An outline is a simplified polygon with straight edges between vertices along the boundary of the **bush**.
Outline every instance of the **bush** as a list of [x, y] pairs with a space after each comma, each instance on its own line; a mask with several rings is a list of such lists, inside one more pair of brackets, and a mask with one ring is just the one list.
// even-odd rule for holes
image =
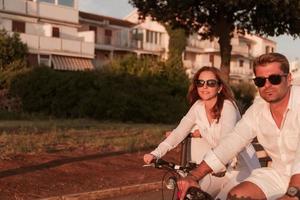
[[59, 117], [78, 118], [87, 117], [96, 119], [141, 122], [152, 122], [173, 123], [178, 121], [187, 110], [186, 95], [188, 81], [177, 82], [168, 78], [165, 74], [156, 72], [144, 72], [139, 74], [137, 69], [134, 73], [118, 70], [118, 73], [111, 71], [67, 72], [55, 71], [49, 68], [43, 67], [39, 67], [23, 73], [16, 75], [10, 87], [10, 92], [21, 99], [24, 111], [31, 113], [37, 113]]
[[231, 84], [232, 89], [234, 93], [236, 99], [238, 103], [238, 105], [242, 114], [248, 109], [253, 102], [254, 99], [257, 92], [257, 91], [254, 85], [250, 83], [244, 82], [237, 84]]

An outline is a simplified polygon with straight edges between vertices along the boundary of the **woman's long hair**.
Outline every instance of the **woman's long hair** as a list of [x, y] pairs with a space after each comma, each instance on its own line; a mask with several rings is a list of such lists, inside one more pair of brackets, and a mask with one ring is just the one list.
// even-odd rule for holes
[[227, 99], [232, 102], [235, 107], [236, 107], [236, 101], [235, 101], [233, 93], [231, 89], [224, 79], [222, 74], [220, 70], [214, 67], [212, 67], [204, 66], [197, 71], [192, 80], [187, 97], [191, 107], [198, 99], [202, 100], [201, 99], [198, 93], [196, 84], [196, 80], [198, 80], [200, 74], [205, 71], [209, 71], [213, 73], [216, 77], [216, 78], [219, 82], [219, 85], [222, 86], [222, 90], [218, 94], [216, 103], [211, 110], [213, 115], [213, 119], [217, 119], [217, 123], [219, 121], [221, 114], [221, 113], [223, 106], [224, 100]]

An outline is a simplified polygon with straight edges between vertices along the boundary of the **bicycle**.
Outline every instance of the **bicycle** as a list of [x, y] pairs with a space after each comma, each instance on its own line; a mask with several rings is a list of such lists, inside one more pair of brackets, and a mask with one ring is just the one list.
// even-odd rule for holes
[[[177, 165], [175, 163], [164, 161], [166, 160], [160, 159], [155, 160], [155, 161], [148, 165], [144, 165], [144, 167], [146, 167], [150, 166], [155, 168], [158, 169], [166, 170], [166, 173], [163, 175], [162, 180], [162, 200], [164, 200], [164, 185], [165, 185], [167, 189], [173, 190], [172, 199], [173, 200], [174, 200], [175, 194], [176, 193], [177, 193], [177, 197], [176, 199], [178, 200], [180, 196], [180, 192], [178, 191], [177, 182], [178, 178], [187, 176], [190, 171], [197, 167], [198, 166], [194, 163], [188, 162], [185, 166]], [[213, 200], [213, 198], [207, 193], [199, 188], [195, 187], [190, 187], [187, 192], [186, 197], [185, 195], [185, 200]], [[166, 180], [166, 178], [169, 173], [170, 175]]]

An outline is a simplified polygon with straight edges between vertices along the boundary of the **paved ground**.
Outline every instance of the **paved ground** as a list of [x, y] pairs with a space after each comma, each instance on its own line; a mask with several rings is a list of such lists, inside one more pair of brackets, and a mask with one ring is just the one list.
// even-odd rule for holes
[[[105, 197], [105, 192], [113, 189], [122, 193], [125, 191], [135, 190], [141, 188], [147, 189], [153, 187], [152, 190], [160, 186], [158, 184], [164, 172], [153, 168], [142, 168], [143, 163], [142, 158], [145, 152], [118, 154], [104, 154], [94, 151], [77, 150], [70, 152], [61, 152], [49, 154], [41, 154], [31, 155], [25, 154], [21, 155], [17, 155], [9, 159], [0, 161], [0, 199], [11, 200], [20, 200], [43, 199], [53, 197], [52, 199], [60, 199], [56, 197], [68, 197], [73, 200], [77, 199], [82, 195], [88, 195], [91, 197], [99, 195]], [[178, 162], [180, 153], [178, 148], [165, 157], [172, 162]]]

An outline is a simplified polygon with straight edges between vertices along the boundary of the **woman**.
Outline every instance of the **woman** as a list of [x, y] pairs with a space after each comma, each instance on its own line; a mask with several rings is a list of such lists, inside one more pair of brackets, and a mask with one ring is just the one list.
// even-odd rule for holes
[[[240, 114], [237, 107], [231, 90], [222, 77], [220, 71], [214, 67], [202, 67], [195, 75], [189, 89], [188, 98], [191, 106], [188, 112], [183, 118], [179, 124], [161, 144], [153, 151], [149, 154], [144, 154], [144, 162], [148, 164], [154, 159], [160, 158], [184, 140], [191, 131], [193, 132], [193, 136], [199, 137], [198, 141], [192, 141], [191, 154], [191, 160], [200, 163], [203, 157], [208, 150], [216, 146], [223, 137], [230, 132], [240, 118]], [[256, 156], [252, 145], [239, 154], [237, 164], [234, 162], [230, 163], [231, 166], [224, 177], [218, 177], [210, 175], [207, 176], [199, 182], [201, 188], [213, 196], [221, 199], [226, 198], [226, 192], [233, 186], [241, 180], [247, 177], [253, 169], [260, 167], [260, 165]], [[222, 191], [218, 196], [216, 195], [221, 191]]]

